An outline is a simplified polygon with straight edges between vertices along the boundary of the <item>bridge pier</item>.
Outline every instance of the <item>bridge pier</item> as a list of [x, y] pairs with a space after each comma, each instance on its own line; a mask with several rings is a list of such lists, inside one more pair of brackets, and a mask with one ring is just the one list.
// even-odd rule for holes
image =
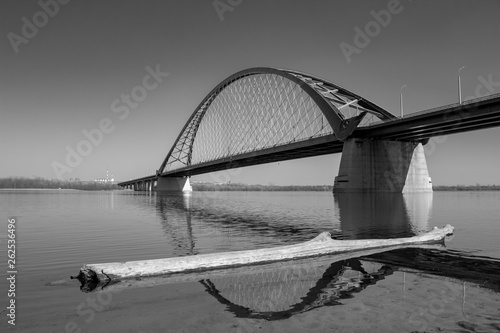
[[192, 188], [190, 184], [189, 177], [159, 177], [157, 181], [156, 191], [171, 192], [192, 192]]
[[344, 142], [338, 177], [335, 177], [333, 193], [399, 193], [422, 192], [432, 192], [432, 184], [429, 175], [423, 147], [421, 143], [395, 141], [351, 138]]

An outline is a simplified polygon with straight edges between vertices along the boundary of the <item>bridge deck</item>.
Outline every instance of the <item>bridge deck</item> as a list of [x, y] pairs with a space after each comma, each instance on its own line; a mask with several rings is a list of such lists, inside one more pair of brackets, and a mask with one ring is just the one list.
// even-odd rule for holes
[[412, 141], [421, 141], [432, 137], [495, 127], [500, 126], [500, 94], [489, 96], [468, 101], [465, 102], [461, 105], [457, 103], [415, 113], [393, 120], [358, 129], [353, 133], [353, 137], [385, 139], [389, 140]]

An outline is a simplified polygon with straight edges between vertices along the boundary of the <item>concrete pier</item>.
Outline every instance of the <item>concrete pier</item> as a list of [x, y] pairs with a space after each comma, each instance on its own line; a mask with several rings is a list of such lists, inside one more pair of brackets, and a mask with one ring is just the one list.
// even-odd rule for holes
[[338, 175], [335, 179], [333, 193], [400, 193], [423, 192], [432, 192], [432, 185], [428, 171], [422, 143], [352, 138], [345, 141]]
[[192, 188], [190, 184], [189, 177], [159, 177], [157, 181], [156, 191], [171, 192], [192, 192]]

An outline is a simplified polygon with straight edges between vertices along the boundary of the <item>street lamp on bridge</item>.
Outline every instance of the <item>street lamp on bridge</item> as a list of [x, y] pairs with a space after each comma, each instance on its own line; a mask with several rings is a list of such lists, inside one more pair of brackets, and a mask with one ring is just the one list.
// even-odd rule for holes
[[400, 109], [401, 119], [403, 116], [403, 100], [402, 89], [407, 86], [405, 85], [407, 84], [403, 85], [400, 89]]
[[461, 81], [460, 74], [461, 70], [465, 68], [465, 66], [463, 66], [459, 69], [458, 74], [458, 90], [459, 98], [459, 102], [460, 106], [462, 104], [461, 87]]

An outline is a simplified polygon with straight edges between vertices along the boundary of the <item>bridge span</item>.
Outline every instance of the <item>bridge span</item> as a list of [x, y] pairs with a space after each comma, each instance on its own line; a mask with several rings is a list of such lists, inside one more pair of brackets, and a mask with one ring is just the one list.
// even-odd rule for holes
[[157, 171], [154, 175], [119, 183], [123, 187], [139, 190], [190, 191], [189, 177], [205, 173], [260, 164], [342, 152], [340, 169], [334, 183], [334, 192], [412, 192], [433, 191], [422, 146], [432, 137], [500, 126], [500, 94], [489, 96], [397, 117], [361, 96], [326, 80], [300, 72], [270, 68], [252, 68], [234, 74], [215, 87], [201, 102], [190, 117]]

